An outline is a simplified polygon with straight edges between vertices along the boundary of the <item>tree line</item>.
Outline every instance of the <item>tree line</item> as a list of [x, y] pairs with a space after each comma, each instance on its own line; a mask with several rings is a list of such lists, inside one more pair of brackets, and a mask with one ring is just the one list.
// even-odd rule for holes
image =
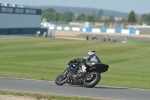
[[97, 13], [93, 11], [93, 13], [91, 14], [87, 14], [81, 13], [83, 14], [75, 15], [75, 14], [71, 12], [67, 12], [61, 13], [57, 12], [52, 8], [48, 8], [50, 9], [43, 10], [42, 13], [42, 18], [46, 18], [48, 22], [53, 22], [60, 21], [64, 22], [79, 21], [97, 22], [122, 22], [127, 23], [125, 22], [132, 23], [136, 23], [140, 24], [144, 22], [149, 23], [150, 23], [150, 13], [148, 14], [143, 14], [140, 16], [136, 16], [135, 12], [132, 10], [128, 15], [126, 18], [122, 18], [121, 20], [115, 20], [115, 17], [113, 16], [104, 17], [103, 15], [103, 11], [101, 8], [100, 11]]

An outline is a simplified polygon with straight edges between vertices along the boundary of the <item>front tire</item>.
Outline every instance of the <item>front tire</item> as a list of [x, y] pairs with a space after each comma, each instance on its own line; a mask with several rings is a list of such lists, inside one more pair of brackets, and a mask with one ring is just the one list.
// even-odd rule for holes
[[66, 83], [68, 79], [67, 80], [67, 76], [68, 72], [66, 71], [63, 72], [56, 77], [55, 81], [56, 85], [62, 85]]
[[89, 88], [91, 88], [98, 84], [101, 78], [101, 77], [100, 73], [96, 72], [92, 72], [91, 71], [90, 76], [86, 77], [83, 81], [83, 86]]

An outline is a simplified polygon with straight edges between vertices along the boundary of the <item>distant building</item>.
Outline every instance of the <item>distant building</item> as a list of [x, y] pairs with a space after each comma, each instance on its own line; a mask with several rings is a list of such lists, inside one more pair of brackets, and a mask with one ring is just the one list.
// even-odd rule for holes
[[[123, 17], [114, 17], [114, 18], [115, 21], [119, 21], [123, 19]], [[102, 16], [102, 20], [110, 19], [109, 18], [109, 16]]]
[[121, 21], [123, 18], [124, 17], [114, 17], [115, 21]]
[[41, 28], [41, 20], [42, 16], [40, 15], [42, 15], [42, 11], [41, 9], [25, 8], [23, 6], [14, 4], [0, 3], [0, 24], [1, 22], [0, 27], [0, 34], [15, 34], [34, 33]]

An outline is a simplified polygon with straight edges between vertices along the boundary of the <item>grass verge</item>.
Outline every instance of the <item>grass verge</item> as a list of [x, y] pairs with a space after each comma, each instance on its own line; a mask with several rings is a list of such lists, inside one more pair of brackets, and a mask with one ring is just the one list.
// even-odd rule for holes
[[5, 95], [9, 96], [7, 95], [12, 96], [10, 95], [17, 97], [21, 97], [25, 99], [26, 97], [27, 99], [28, 100], [29, 98], [33, 99], [40, 100], [112, 100], [110, 99], [105, 99], [101, 98], [103, 99], [98, 98], [94, 98], [84, 97], [71, 96], [67, 96], [57, 95], [47, 94], [33, 93], [23, 92], [9, 91], [0, 91], [0, 95]]
[[120, 43], [107, 42], [87, 41], [74, 40], [64, 39], [39, 38], [22, 38], [20, 39], [14, 39], [0, 40], [0, 76], [3, 77], [11, 77], [22, 78], [42, 80], [54, 81], [57, 75], [62, 72], [65, 68], [68, 61], [74, 58], [82, 57], [86, 56], [87, 52], [92, 49], [96, 51], [102, 62], [108, 64], [110, 67], [107, 73], [102, 73], [102, 78], [99, 84], [102, 85], [117, 86], [124, 87], [137, 88], [150, 89], [150, 72], [150, 42], [132, 42], [124, 44]]

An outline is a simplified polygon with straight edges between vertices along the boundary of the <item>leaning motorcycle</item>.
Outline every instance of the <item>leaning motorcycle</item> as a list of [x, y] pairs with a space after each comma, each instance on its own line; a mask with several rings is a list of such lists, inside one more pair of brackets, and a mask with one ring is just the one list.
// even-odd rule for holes
[[[78, 62], [75, 60], [71, 60], [67, 65], [66, 70], [57, 76], [55, 80], [56, 85], [62, 85], [66, 83], [70, 84], [71, 85], [83, 85], [84, 87], [91, 88], [98, 84], [100, 82], [101, 78], [101, 73], [108, 71], [109, 66], [107, 64], [99, 63], [92, 63], [86, 62], [86, 60], [82, 58], [77, 58], [80, 59], [80, 62]], [[85, 70], [86, 67], [86, 71], [82, 71]]]

